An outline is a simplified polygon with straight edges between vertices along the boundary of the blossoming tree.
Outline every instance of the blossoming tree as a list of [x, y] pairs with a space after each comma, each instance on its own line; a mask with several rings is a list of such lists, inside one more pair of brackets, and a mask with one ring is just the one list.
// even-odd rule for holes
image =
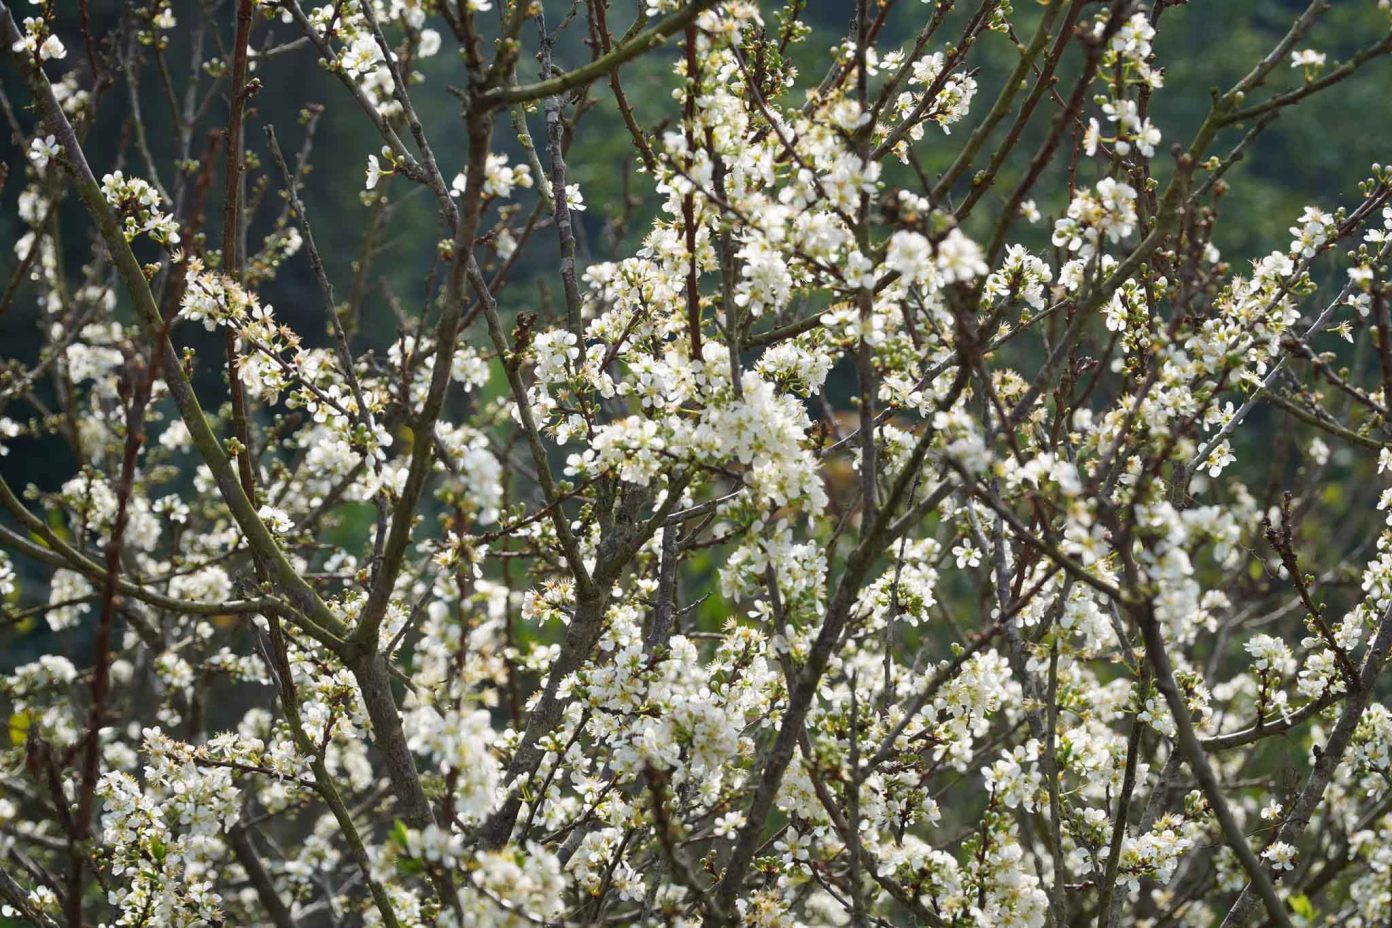
[[[43, 347], [0, 370], [0, 454], [60, 440], [77, 462], [52, 493], [0, 480], [0, 584], [6, 622], [87, 633], [0, 678], [11, 722], [0, 795], [0, 895], [5, 919], [38, 926], [349, 925], [1031, 926], [1385, 924], [1392, 918], [1392, 718], [1381, 673], [1392, 643], [1392, 488], [1392, 284], [1392, 171], [1380, 166], [1336, 208], [1308, 207], [1261, 260], [1227, 262], [1214, 244], [1229, 171], [1271, 123], [1392, 51], [1388, 19], [1348, 55], [1316, 51], [1327, 0], [1314, 0], [1177, 143], [1150, 115], [1165, 78], [1151, 44], [1185, 0], [859, 1], [838, 47], [812, 47], [801, 1], [651, 0], [641, 3], [450, 0], [268, 0], [130, 3], [112, 35], [62, 31], [57, 0], [2, 0], [7, 167], [26, 231], [1, 305], [37, 303]], [[361, 193], [370, 239], [393, 204], [415, 195], [437, 213], [439, 246], [417, 256], [431, 298], [385, 334], [358, 325], [380, 268], [364, 258], [353, 281], [334, 280], [315, 245], [314, 188]], [[317, 106], [296, 126], [273, 126], [254, 111], [257, 65], [282, 54], [315, 57], [342, 85], [326, 106], [353, 110], [376, 141], [363, 178], [310, 174]], [[630, 135], [643, 231], [616, 261], [591, 259], [566, 158], [593, 105]], [[99, 107], [135, 106], [140, 74], [167, 85], [174, 137], [152, 145], [138, 111], [119, 164], [83, 153]], [[465, 147], [446, 153], [419, 114], [420, 63], [450, 46]], [[261, 295], [297, 265], [318, 281], [317, 326], [296, 332]], [[630, 100], [624, 75], [654, 55], [675, 71], [670, 98]], [[560, 295], [553, 307], [511, 289], [539, 250]], [[177, 30], [193, 35], [187, 74], [167, 54]], [[886, 21], [903, 6], [917, 31], [892, 42]]]

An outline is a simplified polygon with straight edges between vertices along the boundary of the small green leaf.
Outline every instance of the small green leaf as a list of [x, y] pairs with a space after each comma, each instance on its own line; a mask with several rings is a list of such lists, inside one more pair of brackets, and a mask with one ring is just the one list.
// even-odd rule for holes
[[408, 848], [408, 830], [406, 825], [399, 819], [395, 819], [390, 834], [390, 839], [403, 851]]
[[1302, 894], [1298, 894], [1288, 897], [1288, 903], [1292, 911], [1296, 914], [1304, 918], [1313, 918], [1315, 914], [1314, 908], [1306, 895]]

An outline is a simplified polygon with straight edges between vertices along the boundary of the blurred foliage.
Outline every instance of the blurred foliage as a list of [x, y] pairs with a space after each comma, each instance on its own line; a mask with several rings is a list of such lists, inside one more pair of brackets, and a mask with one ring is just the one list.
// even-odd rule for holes
[[[1392, 119], [1392, 77], [1374, 68], [1283, 115], [1229, 176], [1232, 188], [1224, 209], [1242, 219], [1226, 226], [1219, 245], [1235, 257], [1249, 257], [1281, 241], [1288, 225], [1306, 202], [1333, 205], [1346, 200], [1370, 162], [1390, 157], [1376, 132], [1367, 131]], [[331, 277], [346, 290], [369, 216], [359, 197], [365, 158], [381, 147], [371, 127], [306, 49], [262, 60], [254, 73], [265, 89], [252, 101], [247, 140], [253, 154], [264, 152], [262, 126], [275, 126], [287, 151], [297, 145], [303, 104], [324, 104], [305, 197]], [[1212, 89], [1230, 84], [1276, 42], [1304, 3], [1297, 0], [1196, 0], [1165, 10], [1155, 48], [1166, 69], [1166, 86], [1152, 101], [1152, 115], [1165, 134], [1165, 146], [1186, 140], [1205, 114]], [[652, 179], [642, 173], [604, 81], [594, 85], [568, 157], [571, 179], [580, 184], [589, 207], [578, 228], [582, 261], [607, 260], [632, 250], [655, 210]], [[435, 242], [443, 235], [428, 197], [414, 192], [393, 208], [377, 267], [408, 312], [425, 301]], [[424, 79], [412, 93], [447, 175], [462, 167], [465, 133], [452, 87], [464, 81], [462, 62], [447, 52], [419, 64]], [[623, 85], [641, 124], [659, 134], [663, 118], [672, 116], [673, 52], [642, 58], [623, 69]], [[120, 167], [139, 173], [142, 165], [129, 141], [130, 106], [121, 87], [103, 95], [99, 118], [86, 141], [90, 159], [98, 173]], [[844, 41], [845, 13], [837, 4], [812, 4], [805, 16], [813, 34], [791, 52], [799, 77], [793, 100], [818, 81], [831, 61], [830, 50]], [[262, 294], [312, 341], [325, 335], [313, 279], [304, 261], [293, 261]], [[556, 254], [553, 236], [535, 237], [503, 296], [510, 308], [546, 309], [558, 296], [550, 277]], [[1375, 35], [1379, 13], [1372, 3], [1337, 4], [1306, 42], [1338, 59]], [[163, 167], [172, 159], [169, 105], [152, 68], [146, 68], [138, 91], [152, 149]], [[973, 110], [983, 114], [1015, 55], [1005, 36], [988, 33], [972, 56], [981, 86]], [[23, 172], [21, 157], [7, 138], [0, 142], [12, 174], [0, 199], [0, 241], [15, 241], [20, 231], [14, 208]], [[929, 7], [907, 0], [895, 6], [883, 29], [882, 51], [912, 40]], [[0, 337], [10, 355], [33, 349], [35, 315], [22, 297], [15, 311], [0, 318]], [[929, 173], [946, 166], [961, 140], [928, 135], [915, 151]], [[371, 301], [361, 335], [382, 345], [391, 339], [396, 324], [380, 298]], [[558, 65], [573, 66], [589, 57], [578, 25], [572, 26], [557, 49]], [[120, 0], [92, 2], [93, 31], [100, 36], [117, 29]], [[1055, 214], [1067, 204], [1062, 172], [1041, 184], [1040, 209]], [[88, 252], [76, 210], [64, 214], [68, 257], [76, 263]], [[167, 58], [177, 78], [187, 72], [189, 30], [175, 29]], [[1016, 34], [1027, 37], [1038, 14], [1037, 0], [1019, 0]], [[493, 147], [522, 158], [506, 120], [499, 120]], [[15, 73], [6, 68], [3, 87], [17, 104], [25, 99]], [[974, 5], [961, 3], [939, 35], [948, 36]], [[258, 218], [261, 232], [268, 226], [276, 201], [268, 196]], [[1300, 74], [1282, 65], [1275, 74], [1287, 86], [1298, 85]], [[610, 22], [622, 23], [632, 0], [617, 0]], [[80, 43], [74, 39], [66, 67], [80, 67]], [[13, 270], [13, 251], [0, 253], [0, 274]], [[277, 41], [292, 39], [291, 26], [275, 23]], [[59, 32], [77, 35], [77, 9]], [[225, 31], [231, 32], [231, 17], [226, 3], [218, 4]], [[568, 5], [551, 2], [547, 6], [554, 22]], [[542, 138], [541, 118], [531, 113], [533, 135]], [[906, 168], [890, 182], [914, 183]], [[524, 52], [520, 78], [535, 66]], [[1026, 158], [1032, 149], [1028, 134], [1020, 150]]]

